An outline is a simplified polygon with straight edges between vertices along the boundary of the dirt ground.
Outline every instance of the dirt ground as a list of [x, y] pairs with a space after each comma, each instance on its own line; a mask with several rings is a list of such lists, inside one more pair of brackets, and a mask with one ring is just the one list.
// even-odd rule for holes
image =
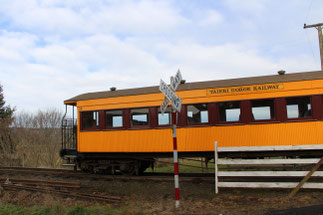
[[191, 183], [193, 182], [180, 182], [180, 207], [175, 210], [174, 191], [174, 187], [172, 182], [167, 182], [115, 180], [104, 181], [98, 180], [81, 180], [82, 188], [76, 192], [94, 193], [107, 195], [122, 196], [124, 200], [119, 204], [111, 204], [99, 202], [90, 202], [86, 200], [81, 200], [49, 194], [39, 193], [32, 193], [25, 191], [2, 191], [0, 202], [2, 204], [13, 204], [23, 206], [43, 205], [52, 207], [58, 205], [69, 207], [78, 205], [87, 206], [96, 206], [100, 205], [115, 208], [124, 208], [127, 214], [135, 214], [139, 212], [146, 214], [218, 214], [226, 215], [235, 214], [264, 214], [273, 210], [279, 210], [323, 204], [323, 191], [313, 190], [302, 190], [293, 198], [288, 198], [288, 193], [292, 190], [278, 189], [221, 189], [219, 194], [214, 194], [214, 184], [209, 182]]

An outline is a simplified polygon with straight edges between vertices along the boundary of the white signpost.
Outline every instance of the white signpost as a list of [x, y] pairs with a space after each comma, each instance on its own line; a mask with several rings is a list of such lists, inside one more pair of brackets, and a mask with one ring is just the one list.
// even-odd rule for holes
[[171, 87], [174, 91], [176, 91], [179, 85], [182, 80], [182, 76], [180, 72], [180, 70], [178, 70], [174, 78], [173, 75], [170, 79], [170, 83]]
[[[175, 93], [171, 88], [169, 88], [167, 84], [162, 80], [160, 80], [160, 90], [171, 103], [173, 108], [174, 108], [179, 112], [180, 112], [182, 103], [182, 101]], [[167, 107], [165, 109], [167, 108], [168, 102], [166, 106], [165, 104], [167, 103], [163, 101], [162, 106], [163, 104]]]
[[160, 107], [161, 111], [161, 112], [163, 115], [166, 110], [168, 106], [169, 102], [170, 101], [166, 98], [168, 97], [165, 97]]
[[160, 90], [165, 96], [165, 97], [160, 107], [161, 108], [161, 112], [164, 113], [167, 108], [169, 102], [171, 101], [172, 106], [180, 113], [182, 101], [181, 100], [173, 91], [175, 91], [176, 91], [179, 85], [182, 80], [182, 76], [180, 70], [178, 70], [174, 78], [172, 75], [170, 78], [170, 85], [173, 90], [170, 89], [166, 83], [162, 80], [160, 80]]
[[180, 70], [178, 70], [175, 76], [170, 78], [171, 88], [162, 80], [160, 80], [160, 86], [159, 88], [161, 92], [165, 95], [165, 97], [160, 107], [161, 108], [161, 112], [164, 113], [167, 108], [169, 102], [171, 102], [172, 108], [173, 109], [172, 114], [173, 136], [173, 148], [174, 170], [175, 192], [175, 204], [176, 208], [179, 207], [179, 181], [178, 160], [177, 144], [176, 127], [176, 122], [177, 116], [176, 118], [177, 112], [181, 111], [182, 100], [177, 96], [175, 92], [179, 85], [182, 80], [182, 76], [180, 72]]

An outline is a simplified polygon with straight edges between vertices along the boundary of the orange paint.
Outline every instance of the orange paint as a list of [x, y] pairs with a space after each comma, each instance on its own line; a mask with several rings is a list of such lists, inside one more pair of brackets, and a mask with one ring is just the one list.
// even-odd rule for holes
[[[217, 140], [220, 147], [253, 146], [293, 145], [314, 145], [323, 143], [323, 136], [320, 132], [323, 128], [323, 122], [319, 121], [311, 122], [294, 122], [270, 124], [237, 125], [233, 126], [192, 127], [186, 128], [178, 128], [178, 151], [214, 151], [214, 141]], [[107, 131], [91, 132], [93, 131], [80, 132], [79, 151], [82, 152], [172, 152], [172, 132], [170, 128], [168, 129], [154, 129], [134, 130], [112, 131]]]
[[[214, 141], [217, 140], [220, 147], [249, 146], [297, 145], [314, 145], [323, 143], [323, 121], [314, 121], [274, 123], [258, 124], [236, 125], [227, 125], [194, 127], [178, 128], [178, 150], [187, 152], [192, 151], [214, 151]], [[155, 129], [138, 129], [106, 131], [84, 131], [80, 132], [80, 127], [78, 124], [78, 152], [172, 152], [172, 133], [171, 128]], [[285, 97], [323, 94], [323, 80], [313, 80], [309, 81], [305, 81], [278, 83], [281, 86], [276, 90], [253, 90], [245, 92], [233, 93], [225, 93], [217, 95], [211, 95], [209, 91], [215, 89], [203, 89], [177, 92], [177, 95], [182, 98], [183, 104], [204, 103], [226, 101], [244, 100]], [[138, 95], [79, 101], [76, 102], [79, 120], [80, 118], [80, 111], [118, 109], [144, 107], [159, 106], [164, 97], [161, 93], [156, 93], [152, 94]], [[250, 87], [258, 86], [260, 85], [250, 85]], [[225, 91], [226, 88], [220, 88]]]

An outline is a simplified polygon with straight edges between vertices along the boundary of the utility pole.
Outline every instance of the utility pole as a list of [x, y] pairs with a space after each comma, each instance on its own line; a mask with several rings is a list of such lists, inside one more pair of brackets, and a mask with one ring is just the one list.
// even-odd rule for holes
[[319, 24], [308, 25], [304, 24], [304, 29], [306, 28], [310, 28], [314, 27], [318, 30], [319, 44], [320, 51], [321, 65], [321, 70], [323, 73], [323, 42], [322, 29], [323, 23], [317, 23]]

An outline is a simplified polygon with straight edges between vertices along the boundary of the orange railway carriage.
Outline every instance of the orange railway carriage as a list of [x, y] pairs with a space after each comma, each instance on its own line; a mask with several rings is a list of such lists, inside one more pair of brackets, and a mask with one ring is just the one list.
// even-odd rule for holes
[[[216, 139], [221, 147], [259, 147], [270, 146], [275, 147], [293, 145], [306, 148], [306, 151], [292, 152], [296, 155], [313, 153], [317, 156], [322, 155], [322, 150], [312, 150], [323, 144], [323, 72], [320, 71], [235, 79], [180, 84], [176, 93], [183, 101], [182, 109], [178, 116], [178, 128], [177, 132], [179, 156], [192, 157], [192, 156], [212, 158], [214, 150], [214, 143]], [[83, 94], [64, 101], [66, 105], [76, 106], [78, 121], [74, 141], [68, 142], [64, 128], [61, 156], [65, 157], [72, 156], [79, 167], [85, 170], [92, 170], [96, 168], [112, 171], [116, 169], [128, 171], [135, 169], [142, 171], [153, 162], [153, 158], [172, 156], [172, 136], [170, 107], [165, 114], [160, 114], [160, 107], [164, 96], [159, 90], [159, 86], [151, 87], [90, 93]], [[245, 153], [241, 151], [237, 153], [225, 153], [220, 156], [251, 156], [251, 152]], [[283, 151], [272, 151], [268, 154], [278, 153]], [[258, 156], [262, 153], [257, 152], [254, 156]]]

